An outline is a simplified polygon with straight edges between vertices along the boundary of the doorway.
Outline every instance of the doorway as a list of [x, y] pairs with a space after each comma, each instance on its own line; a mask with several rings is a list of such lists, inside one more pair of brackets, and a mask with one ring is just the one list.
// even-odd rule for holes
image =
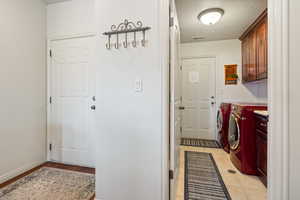
[[[264, 30], [256, 27], [268, 27], [264, 24], [259, 22], [266, 16], [264, 12], [267, 7], [267, 1], [250, 1], [228, 2], [218, 5], [219, 9], [211, 2], [204, 0], [193, 2], [187, 2], [180, 0], [176, 0], [179, 23], [181, 34], [181, 55], [183, 59], [181, 64], [182, 72], [182, 79], [178, 80], [181, 84], [181, 103], [179, 107], [181, 114], [181, 138], [190, 138], [188, 145], [182, 144], [179, 148], [179, 161], [176, 200], [193, 198], [194, 199], [252, 199], [254, 193], [258, 199], [266, 199], [267, 189], [261, 181], [258, 175], [253, 172], [251, 175], [232, 161], [237, 152], [224, 152], [217, 143], [210, 143], [208, 141], [217, 140], [216, 109], [223, 103], [249, 102], [253, 105], [257, 103], [268, 103], [267, 90], [259, 90], [267, 87], [267, 82], [258, 82], [251, 84], [245, 83], [244, 78], [245, 71], [244, 66], [255, 68], [257, 63], [266, 69], [265, 57], [261, 58], [261, 54], [266, 55], [267, 49], [263, 44], [266, 40], [267, 31], [263, 31], [263, 37], [258, 30]], [[251, 129], [253, 134], [247, 138], [245, 128], [240, 129], [247, 144], [243, 144], [243, 152], [247, 152], [248, 145], [255, 140], [256, 128]], [[253, 33], [255, 39], [247, 49], [242, 49], [242, 35]], [[256, 164], [256, 151], [253, 160], [244, 155], [242, 159], [237, 155], [245, 164], [245, 160], [251, 160], [251, 166]], [[199, 175], [203, 169], [208, 169], [208, 163], [212, 163], [209, 167], [210, 172], [214, 176]], [[258, 70], [254, 81], [268, 78], [259, 74], [262, 70]], [[204, 187], [211, 179], [216, 183], [213, 187]], [[230, 76], [225, 70], [227, 66], [234, 66]], [[246, 52], [251, 52], [251, 65], [247, 64], [249, 56], [245, 57]], [[265, 98], [258, 102], [258, 96], [263, 93]], [[228, 29], [229, 25], [236, 29]], [[172, 111], [170, 118], [174, 117]], [[245, 9], [251, 7], [251, 11]], [[171, 131], [174, 124], [171, 123]], [[206, 142], [198, 142], [199, 139]], [[214, 191], [219, 191], [218, 195]], [[211, 54], [213, 57], [206, 56]]]
[[92, 61], [93, 51], [93, 37], [79, 37], [77, 38], [72, 38], [52, 40], [49, 45], [50, 49], [49, 67], [48, 71], [49, 85], [48, 128], [49, 160], [60, 163], [91, 167], [95, 167], [94, 123], [95, 111], [96, 108], [95, 103], [96, 99], [95, 95], [95, 74]]

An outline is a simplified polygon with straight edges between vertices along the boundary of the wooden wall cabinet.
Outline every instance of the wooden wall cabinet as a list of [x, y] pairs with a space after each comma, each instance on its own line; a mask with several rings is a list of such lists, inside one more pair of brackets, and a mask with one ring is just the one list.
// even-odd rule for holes
[[267, 73], [268, 41], [267, 36], [268, 32], [267, 13], [266, 9], [260, 16], [246, 31], [240, 38], [242, 45], [242, 78], [243, 82], [250, 82], [268, 78], [267, 77]]

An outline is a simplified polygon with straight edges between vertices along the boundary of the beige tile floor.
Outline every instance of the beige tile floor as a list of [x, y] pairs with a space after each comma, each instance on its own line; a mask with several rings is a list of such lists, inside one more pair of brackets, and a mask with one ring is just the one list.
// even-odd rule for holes
[[[180, 164], [179, 168], [178, 181], [176, 195], [176, 200], [184, 200], [184, 151], [192, 151], [212, 153], [226, 186], [233, 200], [267, 200], [267, 189], [256, 176], [252, 176], [241, 174], [234, 166], [231, 162], [229, 156], [226, 152], [221, 149], [206, 148], [192, 147], [180, 146]], [[232, 174], [227, 171], [228, 169], [232, 169], [236, 171], [236, 173]]]

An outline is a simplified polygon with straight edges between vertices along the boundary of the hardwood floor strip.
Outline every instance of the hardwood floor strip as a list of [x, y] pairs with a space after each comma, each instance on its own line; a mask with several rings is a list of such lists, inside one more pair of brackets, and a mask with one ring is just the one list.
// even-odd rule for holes
[[46, 167], [49, 167], [62, 169], [75, 171], [84, 173], [95, 174], [95, 168], [83, 167], [82, 166], [68, 165], [59, 163], [51, 162], [47, 162], [43, 165]]
[[7, 185], [11, 184], [24, 177], [41, 168], [45, 165], [43, 164], [40, 165], [25, 172], [19, 175], [4, 182], [0, 184], [0, 188], [6, 187]]
[[95, 193], [92, 198], [89, 200], [94, 200], [95, 198]]

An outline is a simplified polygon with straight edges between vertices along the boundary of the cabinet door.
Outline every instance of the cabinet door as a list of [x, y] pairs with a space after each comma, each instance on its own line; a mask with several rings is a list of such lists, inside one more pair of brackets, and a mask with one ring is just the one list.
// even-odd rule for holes
[[262, 79], [267, 78], [267, 19], [264, 19], [262, 23], [257, 27], [257, 40], [256, 38], [257, 44], [257, 79]]
[[247, 37], [243, 39], [242, 44], [242, 78], [243, 82], [247, 82], [248, 80], [248, 74], [249, 58], [249, 38], [247, 35]]
[[257, 134], [256, 138], [257, 148], [257, 167], [260, 174], [266, 176], [267, 174], [267, 138], [263, 136], [266, 134], [259, 130], [256, 130]]
[[257, 78], [257, 64], [256, 43], [256, 30], [253, 30], [249, 35], [249, 57], [248, 74], [248, 81], [255, 81]]

